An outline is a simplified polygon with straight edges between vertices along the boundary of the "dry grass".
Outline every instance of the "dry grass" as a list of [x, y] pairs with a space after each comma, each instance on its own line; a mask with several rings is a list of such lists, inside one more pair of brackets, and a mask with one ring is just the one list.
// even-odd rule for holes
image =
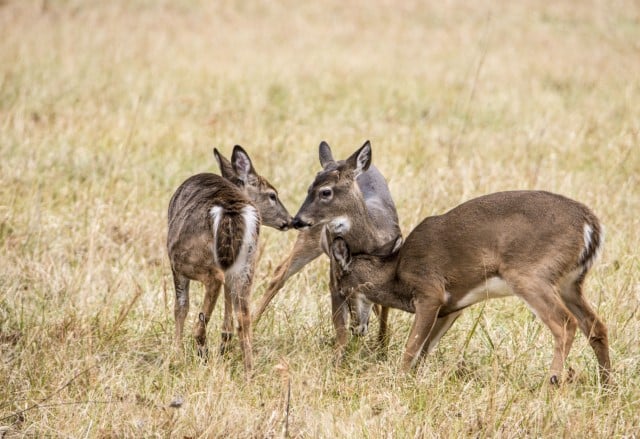
[[[635, 437], [640, 429], [640, 314], [640, 214], [640, 9], [635, 1], [421, 2], [272, 2], [4, 0], [0, 10], [0, 436], [121, 437], [357, 437]], [[414, 375], [396, 375], [411, 316], [392, 312], [392, 341], [386, 361], [371, 351], [375, 337], [351, 344], [345, 367], [333, 368], [326, 260], [316, 262], [289, 283], [255, 331], [256, 376], [250, 385], [243, 383], [239, 349], [202, 365], [191, 347], [183, 358], [169, 353], [173, 329], [171, 276], [164, 248], [166, 209], [172, 191], [190, 174], [215, 169], [211, 151], [214, 145], [229, 153], [235, 142], [247, 147], [258, 169], [276, 185], [290, 211], [295, 212], [318, 165], [317, 144], [326, 138], [341, 158], [370, 138], [375, 162], [388, 178], [405, 233], [426, 215], [439, 213], [472, 196], [503, 189], [538, 188], [563, 193], [591, 205], [608, 228], [606, 250], [587, 282], [588, 296], [609, 326], [616, 387], [608, 391], [598, 384], [595, 358], [582, 335], [578, 335], [568, 362], [577, 372], [576, 382], [551, 391], [544, 384], [552, 353], [550, 333], [515, 298], [470, 308]], [[296, 233], [263, 230], [264, 254], [256, 277], [255, 296], [261, 295], [272, 270], [288, 251]], [[221, 309], [216, 308], [208, 342], [218, 343]], [[194, 287], [191, 323], [203, 289]]]

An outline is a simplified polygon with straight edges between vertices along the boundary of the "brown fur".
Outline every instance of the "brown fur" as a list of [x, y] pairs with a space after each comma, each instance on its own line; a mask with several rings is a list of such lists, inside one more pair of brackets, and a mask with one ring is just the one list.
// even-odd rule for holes
[[[250, 294], [257, 257], [257, 244], [260, 222], [285, 230], [290, 222], [290, 216], [278, 199], [275, 191], [264, 178], [257, 175], [246, 152], [241, 147], [235, 146], [231, 163], [216, 151], [214, 153], [226, 177], [210, 174], [200, 174], [190, 177], [176, 190], [169, 203], [167, 247], [173, 275], [176, 297], [174, 313], [176, 321], [175, 340], [177, 347], [182, 348], [182, 333], [189, 308], [189, 286], [192, 279], [205, 284], [205, 296], [202, 309], [198, 316], [195, 332], [199, 355], [206, 355], [206, 328], [220, 291], [220, 287], [224, 284], [225, 302], [221, 352], [226, 351], [233, 332], [233, 318], [231, 310], [235, 309], [238, 325], [238, 332], [244, 359], [245, 372], [249, 374], [252, 368], [252, 341], [250, 307]], [[263, 187], [266, 192], [259, 192]]]
[[[522, 299], [551, 330], [555, 339], [554, 356], [551, 367], [551, 381], [557, 384], [578, 324], [587, 337], [598, 359], [602, 382], [608, 382], [610, 366], [606, 328], [582, 296], [582, 283], [602, 242], [600, 223], [592, 211], [582, 204], [562, 196], [542, 191], [511, 191], [491, 194], [468, 201], [443, 215], [425, 218], [409, 235], [399, 251], [391, 256], [382, 257], [353, 253], [342, 239], [333, 240], [332, 251], [339, 264], [337, 274], [345, 289], [361, 292], [374, 302], [412, 312], [416, 315], [403, 359], [403, 369], [409, 369], [424, 347], [431, 348], [446, 331], [464, 308], [472, 303], [465, 303], [468, 293], [495, 278], [502, 279], [516, 296]], [[589, 242], [585, 244], [585, 224], [592, 230]]]
[[245, 194], [220, 176], [213, 174], [198, 174], [187, 179], [174, 194], [169, 204], [168, 247], [169, 254], [173, 255], [174, 263], [188, 271], [190, 278], [198, 280], [200, 276], [209, 274], [214, 259], [212, 249], [206, 245], [213, 237], [213, 222], [210, 210], [216, 205], [222, 207], [225, 213], [219, 226], [217, 250], [221, 268], [225, 269], [232, 265], [242, 242], [244, 226], [240, 213], [242, 208], [248, 205], [253, 205]]
[[[358, 251], [377, 251], [401, 236], [396, 209], [384, 178], [376, 168], [367, 166], [357, 170], [358, 165], [357, 160], [363, 150], [370, 150], [369, 142], [345, 160], [334, 160], [329, 145], [323, 141], [319, 148], [320, 163], [323, 168], [310, 188], [305, 205], [313, 203], [318, 187], [328, 181], [337, 182], [341, 177], [348, 176], [353, 187], [343, 188], [357, 195], [359, 202], [352, 207], [357, 210], [355, 226], [343, 236], [350, 246]], [[328, 252], [327, 246], [322, 246], [324, 224], [321, 219], [314, 224], [300, 230], [293, 248], [287, 257], [278, 267], [254, 315], [254, 324], [258, 321], [270, 302], [284, 285], [287, 279], [297, 273], [307, 264], [322, 254]], [[340, 292], [340, 285], [335, 280], [331, 269], [329, 282], [332, 301], [332, 319], [336, 332], [336, 359], [340, 360], [348, 339], [347, 321], [350, 317], [352, 333], [362, 335], [366, 330], [372, 303], [355, 298], [346, 299]], [[388, 309], [380, 309], [377, 305], [373, 310], [380, 316], [380, 326], [378, 337], [382, 347], [386, 344], [387, 321]]]

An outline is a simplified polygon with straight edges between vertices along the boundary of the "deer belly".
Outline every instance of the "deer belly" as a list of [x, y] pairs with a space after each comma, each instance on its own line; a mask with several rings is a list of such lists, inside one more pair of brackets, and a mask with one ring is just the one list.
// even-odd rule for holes
[[462, 309], [479, 302], [492, 298], [496, 298], [510, 296], [514, 294], [510, 286], [499, 276], [495, 276], [487, 279], [480, 284], [474, 287], [465, 293], [458, 295], [454, 295], [448, 292], [447, 293], [447, 303], [446, 308], [453, 310], [457, 310]]

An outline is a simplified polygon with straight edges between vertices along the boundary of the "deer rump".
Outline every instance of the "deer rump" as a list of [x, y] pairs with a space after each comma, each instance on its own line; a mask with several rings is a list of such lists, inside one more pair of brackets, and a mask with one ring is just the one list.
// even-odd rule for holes
[[[178, 188], [169, 205], [169, 236], [174, 238], [169, 243], [170, 249], [181, 243], [184, 248], [178, 253], [195, 263], [196, 258], [203, 266], [208, 266], [213, 258], [214, 265], [226, 272], [233, 269], [236, 264], [240, 266], [248, 254], [253, 252], [251, 246], [255, 245], [259, 232], [260, 217], [250, 200], [236, 187], [220, 176], [213, 174], [203, 173], [189, 178]], [[198, 244], [210, 240], [213, 235], [213, 244], [203, 246]], [[196, 216], [205, 216], [201, 221], [194, 221]], [[202, 249], [208, 249], [211, 253], [204, 255]]]

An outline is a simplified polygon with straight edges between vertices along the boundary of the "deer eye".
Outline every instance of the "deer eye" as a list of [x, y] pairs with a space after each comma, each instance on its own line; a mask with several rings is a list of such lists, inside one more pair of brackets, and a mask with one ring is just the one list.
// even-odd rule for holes
[[270, 200], [274, 202], [277, 200], [277, 197], [275, 193], [272, 192], [268, 194]]
[[320, 190], [320, 197], [324, 199], [326, 199], [330, 198], [332, 194], [332, 190], [328, 188], [325, 188]]

